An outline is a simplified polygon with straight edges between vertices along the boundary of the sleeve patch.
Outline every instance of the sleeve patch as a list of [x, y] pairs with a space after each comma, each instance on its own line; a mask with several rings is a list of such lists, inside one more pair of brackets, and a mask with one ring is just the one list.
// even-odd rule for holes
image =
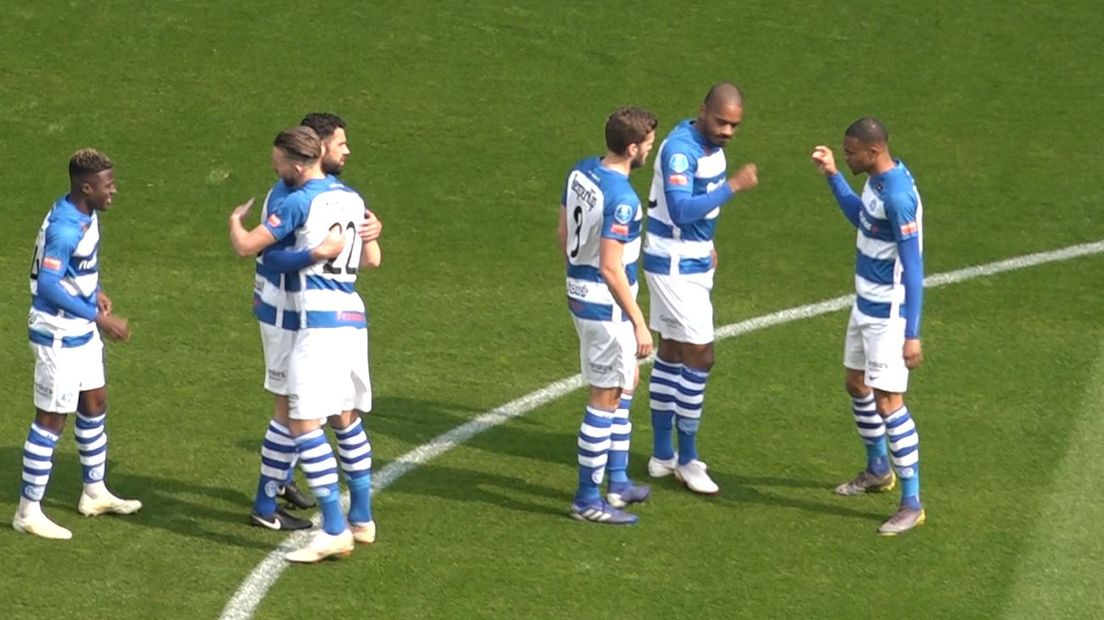
[[629, 227], [625, 224], [612, 224], [610, 227], [610, 232], [617, 235], [627, 236], [629, 233]]
[[279, 228], [282, 222], [277, 213], [272, 213], [268, 216], [267, 221], [268, 225], [274, 228]]
[[627, 224], [631, 221], [633, 214], [633, 206], [626, 204], [619, 204], [614, 211], [614, 220], [619, 223], [623, 224]]
[[62, 268], [62, 263], [59, 259], [47, 256], [42, 259], [42, 266], [44, 269], [48, 269], [52, 271], [60, 271]]
[[672, 172], [677, 173], [682, 173], [688, 170], [690, 166], [689, 161], [686, 155], [682, 153], [676, 153], [671, 156], [668, 162], [668, 165]]
[[672, 174], [667, 178], [668, 183], [673, 186], [685, 186], [689, 184], [689, 180], [687, 176], [682, 174]]
[[901, 235], [905, 237], [917, 234], [918, 232], [918, 226], [917, 222], [913, 221], [907, 223], [900, 226], [900, 231]]

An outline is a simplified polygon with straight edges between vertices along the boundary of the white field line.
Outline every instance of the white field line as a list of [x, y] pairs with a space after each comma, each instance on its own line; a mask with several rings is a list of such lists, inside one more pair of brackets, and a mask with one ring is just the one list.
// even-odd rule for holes
[[[578, 374], [555, 382], [481, 415], [413, 449], [385, 466], [374, 476], [373, 489], [377, 493], [385, 489], [409, 472], [485, 431], [517, 418], [584, 386], [582, 375]], [[310, 530], [294, 532], [259, 563], [241, 584], [225, 607], [220, 618], [224, 620], [245, 620], [251, 618], [268, 591], [289, 564], [284, 559], [284, 554], [305, 544]], [[925, 279], [925, 288], [934, 288], [1048, 263], [1065, 261], [1080, 257], [1104, 253], [1104, 240], [1047, 251], [933, 275]], [[714, 332], [717, 341], [767, 328], [838, 311], [850, 307], [855, 295], [846, 295], [828, 300], [787, 309], [720, 327]], [[650, 358], [640, 364], [652, 363]]]

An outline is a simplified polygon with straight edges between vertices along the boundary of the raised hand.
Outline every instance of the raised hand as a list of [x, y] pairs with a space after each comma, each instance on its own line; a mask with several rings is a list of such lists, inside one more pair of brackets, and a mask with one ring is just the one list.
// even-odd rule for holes
[[237, 219], [239, 222], [247, 216], [251, 209], [254, 203], [254, 198], [252, 197], [245, 202], [235, 207], [231, 214], [231, 219]]
[[834, 155], [830, 147], [819, 145], [815, 147], [811, 157], [814, 164], [825, 176], [833, 176], [838, 171], [834, 159]]

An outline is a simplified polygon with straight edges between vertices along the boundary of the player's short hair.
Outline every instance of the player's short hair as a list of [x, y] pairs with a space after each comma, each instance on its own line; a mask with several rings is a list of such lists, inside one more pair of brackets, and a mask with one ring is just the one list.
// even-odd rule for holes
[[621, 107], [616, 110], [608, 117], [605, 128], [606, 145], [611, 152], [621, 155], [625, 154], [629, 145], [642, 143], [651, 132], [655, 130], [658, 124], [658, 118], [650, 111], [637, 107]]
[[845, 136], [855, 138], [866, 144], [884, 144], [888, 142], [889, 136], [888, 131], [885, 126], [879, 119], [872, 117], [863, 117], [852, 123], [845, 131]]
[[274, 146], [278, 148], [289, 158], [302, 162], [309, 162], [321, 158], [323, 145], [318, 135], [312, 128], [301, 125], [280, 131], [274, 142]]
[[734, 104], [743, 108], [743, 95], [741, 89], [731, 82], [724, 81], [714, 84], [709, 90], [704, 98], [703, 102], [707, 107], [711, 108], [719, 104]]
[[303, 119], [300, 124], [309, 127], [315, 131], [322, 140], [326, 140], [335, 133], [337, 129], [346, 129], [346, 122], [341, 117], [332, 113], [314, 112], [306, 115]]
[[112, 169], [114, 165], [111, 159], [105, 154], [95, 149], [89, 148], [83, 148], [76, 151], [69, 160], [69, 174], [71, 182], [81, 182], [102, 171]]

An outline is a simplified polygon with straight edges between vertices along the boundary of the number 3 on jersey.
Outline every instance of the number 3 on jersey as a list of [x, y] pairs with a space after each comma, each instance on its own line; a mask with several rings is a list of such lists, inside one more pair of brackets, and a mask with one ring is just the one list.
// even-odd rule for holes
[[339, 255], [325, 263], [322, 268], [324, 273], [337, 275], [346, 274], [356, 274], [358, 269], [362, 244], [354, 222], [349, 222], [343, 227], [340, 222], [336, 222], [329, 227], [331, 233], [336, 232], [340, 233], [343, 231], [345, 243], [342, 251]]

